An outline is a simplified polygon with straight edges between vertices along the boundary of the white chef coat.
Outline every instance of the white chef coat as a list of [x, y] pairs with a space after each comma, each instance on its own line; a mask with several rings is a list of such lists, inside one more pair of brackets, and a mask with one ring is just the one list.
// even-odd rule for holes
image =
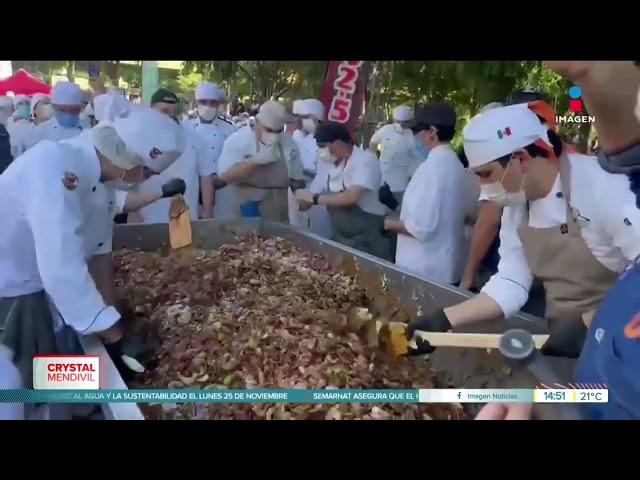
[[416, 170], [405, 192], [401, 209], [400, 217], [410, 235], [398, 234], [396, 258], [396, 264], [422, 277], [448, 284], [457, 283], [461, 277], [465, 253], [464, 207], [465, 197], [464, 189], [468, 181], [467, 173], [456, 154], [449, 145], [439, 145], [429, 152], [429, 156]]
[[[120, 318], [115, 308], [106, 306], [89, 273], [86, 263], [88, 253], [86, 235], [90, 217], [95, 214], [95, 196], [100, 184], [100, 164], [94, 149], [82, 149], [72, 144], [43, 141], [16, 159], [0, 177], [0, 216], [3, 220], [3, 232], [0, 236], [0, 297], [30, 294], [44, 289], [53, 300], [68, 324], [80, 333], [87, 334], [107, 329]], [[63, 179], [73, 174], [78, 178], [75, 189], [66, 188]]]
[[413, 133], [410, 129], [400, 129], [396, 124], [388, 124], [380, 128], [371, 138], [370, 143], [379, 144], [381, 148], [380, 157], [380, 161], [383, 181], [388, 184], [392, 192], [404, 192], [407, 187], [409, 180], [409, 167], [415, 159], [415, 139]]
[[[596, 258], [606, 267], [616, 272], [622, 272], [629, 262], [640, 255], [640, 210], [636, 205], [636, 197], [630, 190], [628, 176], [610, 174], [601, 169], [594, 157], [577, 154], [568, 154], [571, 165], [571, 206], [581, 228], [581, 235]], [[526, 204], [503, 207], [501, 223], [498, 271], [483, 288], [482, 292], [488, 295], [498, 303], [506, 316], [516, 313], [527, 301], [533, 277], [524, 255], [523, 247], [516, 230], [527, 215]], [[558, 176], [552, 189], [547, 197], [530, 202], [528, 225], [537, 228], [549, 228], [566, 223], [566, 206]]]
[[307, 135], [304, 131], [300, 129], [297, 129], [293, 131], [292, 136], [293, 139], [300, 144], [304, 139]]
[[[153, 176], [140, 185], [138, 190], [142, 193], [161, 190], [162, 185], [174, 177], [182, 178], [186, 184], [186, 190], [183, 196], [190, 213], [191, 220], [198, 220], [198, 201], [200, 185], [200, 177], [208, 176], [215, 174], [215, 167], [207, 156], [207, 145], [198, 135], [187, 129], [187, 144], [185, 148], [185, 153], [168, 168], [159, 174]], [[168, 223], [171, 198], [163, 198], [141, 209], [140, 212], [145, 223]]]
[[[360, 198], [357, 204], [364, 211], [377, 215], [385, 215], [386, 207], [378, 199], [378, 192], [382, 182], [382, 176], [379, 162], [375, 154], [354, 145], [351, 157], [346, 162], [341, 162], [337, 165], [325, 162], [328, 167], [321, 166], [310, 187], [311, 192], [320, 194], [325, 193], [339, 193], [351, 187], [356, 186], [368, 189]], [[320, 159], [318, 164], [323, 163]]]
[[215, 173], [219, 173], [218, 161], [221, 154], [224, 143], [236, 130], [231, 123], [217, 116], [211, 123], [203, 123], [199, 116], [182, 122], [182, 125], [187, 129], [198, 134], [207, 146], [207, 155], [208, 161], [214, 165]]
[[[18, 370], [12, 361], [13, 355], [10, 349], [3, 345], [0, 345], [0, 389], [21, 389], [23, 386], [20, 374]], [[25, 420], [24, 404], [18, 403], [2, 403], [0, 406], [0, 420]]]
[[72, 138], [82, 133], [84, 129], [80, 126], [74, 127], [63, 127], [58, 123], [57, 119], [54, 117], [34, 127], [29, 135], [25, 137], [24, 141], [26, 149], [30, 149], [39, 142], [43, 140], [50, 140], [55, 142]]

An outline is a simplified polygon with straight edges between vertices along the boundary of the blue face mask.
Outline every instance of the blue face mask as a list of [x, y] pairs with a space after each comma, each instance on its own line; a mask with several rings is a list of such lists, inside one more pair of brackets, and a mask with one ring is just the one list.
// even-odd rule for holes
[[21, 104], [16, 110], [16, 114], [19, 118], [24, 119], [28, 119], [30, 116], [30, 105], [28, 104]]
[[74, 114], [63, 112], [59, 112], [54, 115], [60, 125], [67, 128], [74, 127], [79, 127], [79, 114]]
[[429, 153], [429, 149], [426, 147], [424, 145], [419, 139], [417, 136], [415, 136], [416, 150], [419, 155], [424, 159], [427, 158], [427, 157]]

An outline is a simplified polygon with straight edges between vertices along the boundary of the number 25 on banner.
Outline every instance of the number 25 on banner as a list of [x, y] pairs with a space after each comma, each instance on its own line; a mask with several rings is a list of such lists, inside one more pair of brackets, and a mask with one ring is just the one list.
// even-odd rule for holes
[[328, 120], [340, 123], [348, 123], [350, 119], [352, 101], [350, 96], [354, 94], [356, 89], [359, 73], [358, 69], [363, 65], [364, 61], [343, 61], [338, 67], [338, 74], [333, 84], [333, 87], [335, 92], [331, 102], [331, 107], [328, 116]]

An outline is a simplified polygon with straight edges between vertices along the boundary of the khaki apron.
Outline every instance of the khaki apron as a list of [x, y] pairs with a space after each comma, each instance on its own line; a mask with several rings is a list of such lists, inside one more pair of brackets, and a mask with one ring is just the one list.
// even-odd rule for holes
[[[384, 216], [372, 214], [361, 209], [359, 205], [355, 204], [347, 207], [336, 207], [326, 206], [330, 217], [333, 234], [331, 239], [341, 244], [386, 260], [391, 262], [391, 248], [388, 236], [385, 235], [384, 226]], [[330, 179], [328, 175], [326, 188], [328, 192], [332, 193], [329, 188]], [[346, 190], [344, 183], [342, 191]]]
[[543, 282], [546, 298], [546, 319], [553, 322], [567, 315], [587, 312], [598, 308], [604, 299], [608, 291], [618, 278], [619, 274], [606, 268], [593, 254], [580, 233], [580, 227], [571, 207], [571, 163], [564, 153], [560, 159], [560, 182], [566, 206], [566, 223], [558, 227], [544, 228], [535, 228], [528, 226], [528, 216], [517, 230], [523, 247], [524, 254], [533, 275]]
[[[289, 223], [289, 205], [288, 201], [289, 181], [289, 173], [282, 145], [279, 144], [279, 159], [275, 162], [261, 166], [246, 180], [239, 185], [229, 185], [225, 188], [229, 189], [233, 199], [233, 212], [236, 218], [241, 217], [241, 206], [248, 202], [258, 202], [258, 210], [261, 218], [272, 220], [284, 223]], [[260, 143], [256, 140], [256, 153], [260, 147]]]

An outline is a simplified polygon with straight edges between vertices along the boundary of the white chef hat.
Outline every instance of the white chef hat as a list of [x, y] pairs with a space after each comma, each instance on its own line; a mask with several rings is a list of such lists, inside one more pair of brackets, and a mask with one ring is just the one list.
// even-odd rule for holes
[[129, 108], [130, 104], [124, 97], [117, 93], [107, 93], [96, 96], [93, 101], [95, 119], [100, 122], [105, 121], [112, 121], [116, 118], [123, 115]]
[[9, 107], [13, 108], [14, 104], [12, 98], [8, 96], [0, 96], [0, 108], [5, 108]]
[[51, 96], [50, 96], [52, 104], [59, 105], [80, 105], [82, 102], [82, 94], [80, 88], [75, 83], [66, 81], [60, 81], [55, 84], [52, 89]]
[[542, 125], [536, 114], [529, 109], [527, 105], [520, 104], [511, 106], [495, 108], [478, 115], [471, 120], [464, 129], [463, 134], [464, 150], [468, 160], [470, 169], [483, 165], [510, 154], [517, 150], [541, 140], [547, 145], [551, 145], [548, 138], [546, 127]]
[[295, 115], [301, 115], [300, 110], [304, 101], [305, 100], [300, 99], [294, 101], [292, 107], [292, 113]]
[[197, 85], [195, 92], [195, 100], [213, 100], [220, 101], [221, 97], [221, 92], [217, 84], [212, 83], [205, 81]]
[[400, 122], [404, 122], [409, 121], [413, 119], [413, 109], [408, 106], [401, 106], [394, 109], [393, 113], [393, 117], [395, 121]]
[[481, 109], [480, 113], [483, 113], [489, 110], [505, 106], [500, 102], [493, 102], [488, 104]]
[[260, 108], [259, 113], [257, 118], [259, 122], [266, 126], [270, 129], [275, 131], [279, 131], [284, 129], [287, 118], [287, 114], [286, 109], [283, 104], [275, 101], [266, 101]]
[[312, 98], [310, 99], [303, 100], [299, 106], [299, 111], [298, 115], [311, 115], [321, 122], [324, 118], [324, 106], [320, 100], [314, 99]]
[[130, 110], [127, 117], [116, 118], [112, 123], [106, 125], [100, 124], [90, 130], [95, 148], [115, 164], [123, 168], [129, 169], [138, 166], [145, 166], [158, 173], [163, 171], [182, 155], [185, 149], [186, 135], [184, 128], [167, 116], [153, 109], [146, 107], [141, 107]]
[[39, 102], [44, 99], [50, 99], [48, 95], [41, 93], [36, 93], [32, 96], [31, 101], [31, 113], [33, 116], [36, 107]]
[[28, 96], [23, 94], [17, 94], [19, 95], [15, 95], [13, 99], [14, 106], [17, 107], [19, 103], [30, 102], [30, 100]]

